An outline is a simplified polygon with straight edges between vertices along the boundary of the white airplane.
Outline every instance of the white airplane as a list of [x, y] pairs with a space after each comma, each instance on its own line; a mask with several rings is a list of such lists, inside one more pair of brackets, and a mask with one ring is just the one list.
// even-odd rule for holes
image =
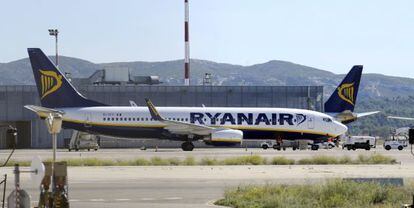
[[26, 108], [35, 112], [42, 118], [46, 118], [49, 114], [58, 113], [62, 115], [63, 119], [62, 127], [90, 133], [117, 137], [136, 138], [156, 138], [183, 141], [182, 146], [183, 151], [190, 151], [194, 149], [193, 141], [202, 140], [207, 144], [218, 146], [240, 144], [245, 139], [325, 139], [339, 136], [347, 132], [348, 127], [327, 114], [310, 110], [283, 108], [244, 108], [222, 107], [155, 107], [150, 100], [146, 99], [147, 107], [131, 106], [110, 106], [86, 98], [80, 94], [39, 48], [29, 48], [28, 51], [42, 106], [27, 105]]

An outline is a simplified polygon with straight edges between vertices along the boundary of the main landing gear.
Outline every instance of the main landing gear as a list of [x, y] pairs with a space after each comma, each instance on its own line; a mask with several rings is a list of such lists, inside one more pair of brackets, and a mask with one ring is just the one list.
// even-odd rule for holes
[[191, 142], [186, 142], [182, 143], [181, 147], [183, 151], [192, 151], [194, 148], [194, 144]]

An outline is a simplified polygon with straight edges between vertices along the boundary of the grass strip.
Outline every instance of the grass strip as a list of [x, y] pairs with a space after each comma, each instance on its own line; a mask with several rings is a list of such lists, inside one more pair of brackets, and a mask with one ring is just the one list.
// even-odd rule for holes
[[[267, 158], [257, 155], [231, 157], [220, 159], [207, 157], [197, 160], [193, 157], [189, 156], [184, 159], [174, 158], [169, 158], [153, 157], [148, 159], [144, 158], [138, 158], [127, 160], [104, 159], [96, 158], [85, 158], [69, 159], [65, 160], [69, 166], [186, 166], [205, 165], [209, 166], [226, 165], [330, 165], [334, 164], [347, 165], [370, 164], [394, 164], [398, 162], [395, 159], [391, 157], [378, 154], [373, 154], [368, 156], [360, 155], [354, 159], [347, 156], [340, 157], [320, 156], [315, 156], [301, 159], [296, 161], [283, 156], [279, 156], [271, 158]], [[30, 166], [30, 161], [9, 161], [8, 166], [12, 166], [17, 163], [21, 166]]]
[[241, 208], [248, 208], [252, 207], [259, 208], [264, 208], [269, 207], [276, 208], [280, 207], [287, 208], [306, 208], [310, 207], [317, 208], [344, 207], [382, 208], [401, 207], [401, 204], [411, 202], [414, 189], [414, 185], [403, 186], [381, 185], [377, 183], [359, 183], [351, 181], [337, 180], [329, 181], [325, 184], [303, 185], [261, 185], [243, 186], [226, 190], [223, 198], [214, 203], [218, 205]]
[[359, 156], [355, 159], [350, 158], [352, 157], [346, 156], [339, 157], [319, 156], [315, 156], [308, 158], [304, 158], [297, 161], [296, 160], [296, 164], [305, 165], [329, 165], [334, 164], [347, 165], [368, 164], [396, 164], [397, 162], [394, 158], [387, 156], [386, 156], [379, 154], [373, 154], [368, 156], [362, 155], [357, 155]]

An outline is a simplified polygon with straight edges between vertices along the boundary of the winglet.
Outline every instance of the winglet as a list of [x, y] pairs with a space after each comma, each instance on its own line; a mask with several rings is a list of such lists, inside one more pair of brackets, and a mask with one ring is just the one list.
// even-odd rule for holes
[[160, 115], [159, 113], [153, 104], [150, 99], [146, 98], [145, 100], [151, 115], [153, 119], [157, 121], [161, 121], [164, 120]]
[[129, 102], [131, 107], [138, 107], [138, 106], [134, 101], [130, 100]]

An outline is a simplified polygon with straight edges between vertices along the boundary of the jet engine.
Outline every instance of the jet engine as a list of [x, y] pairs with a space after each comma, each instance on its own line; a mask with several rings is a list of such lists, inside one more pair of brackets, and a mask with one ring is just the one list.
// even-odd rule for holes
[[204, 140], [206, 144], [216, 146], [234, 146], [238, 144], [241, 144], [243, 139], [243, 132], [239, 130], [227, 129], [223, 129], [225, 130], [219, 130], [212, 133], [210, 137]]

